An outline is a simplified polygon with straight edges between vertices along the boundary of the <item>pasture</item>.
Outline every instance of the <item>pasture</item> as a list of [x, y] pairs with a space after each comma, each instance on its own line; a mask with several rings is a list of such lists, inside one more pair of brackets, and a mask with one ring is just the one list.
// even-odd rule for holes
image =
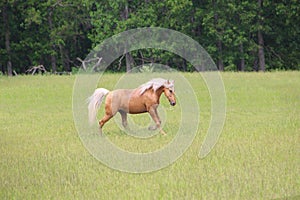
[[[209, 155], [203, 159], [198, 158], [199, 149], [205, 137], [210, 122], [210, 97], [204, 82], [195, 73], [182, 73], [195, 90], [200, 109], [200, 121], [196, 137], [186, 152], [172, 165], [158, 171], [142, 174], [132, 174], [111, 169], [92, 157], [82, 144], [74, 125], [72, 110], [72, 92], [75, 76], [20, 76], [11, 78], [0, 76], [0, 199], [273, 199], [300, 196], [300, 72], [274, 72], [272, 73], [222, 73], [227, 99], [225, 126], [217, 144]], [[179, 108], [175, 107], [167, 111], [172, 114], [164, 126], [167, 136], [157, 135], [148, 139], [137, 139], [124, 134], [113, 119], [104, 126], [107, 137], [117, 145], [129, 151], [138, 152], [152, 151], [170, 142], [176, 133], [171, 132], [177, 125], [171, 121], [177, 121]], [[103, 88], [112, 89], [122, 74], [105, 74], [99, 83]], [[134, 122], [142, 124], [149, 120], [148, 114], [132, 116]], [[162, 94], [162, 106], [169, 108], [167, 101]], [[98, 115], [103, 115], [103, 106]]]

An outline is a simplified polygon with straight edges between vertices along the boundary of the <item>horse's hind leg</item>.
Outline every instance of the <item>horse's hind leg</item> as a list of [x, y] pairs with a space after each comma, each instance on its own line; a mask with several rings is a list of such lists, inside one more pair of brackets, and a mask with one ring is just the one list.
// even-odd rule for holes
[[117, 111], [115, 104], [114, 105], [112, 99], [112, 95], [110, 92], [106, 98], [105, 105], [105, 114], [104, 116], [99, 122], [100, 133], [102, 133], [102, 128], [106, 122], [110, 120], [116, 113]]
[[103, 127], [106, 122], [110, 120], [113, 116], [114, 115], [109, 114], [105, 114], [105, 115], [99, 122], [100, 129]]
[[113, 113], [111, 109], [106, 107], [105, 115], [104, 116], [99, 122], [100, 133], [102, 134], [102, 128], [106, 122], [110, 120], [115, 114], [116, 113]]
[[124, 128], [127, 128], [128, 126], [127, 117], [127, 113], [121, 110], [119, 110], [120, 115], [121, 113], [122, 120], [122, 124]]

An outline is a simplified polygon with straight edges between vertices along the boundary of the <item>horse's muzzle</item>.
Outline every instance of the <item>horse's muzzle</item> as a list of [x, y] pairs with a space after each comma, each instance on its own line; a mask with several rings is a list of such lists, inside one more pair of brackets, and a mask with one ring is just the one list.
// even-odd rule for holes
[[172, 106], [175, 106], [176, 104], [176, 102], [170, 102], [171, 107]]

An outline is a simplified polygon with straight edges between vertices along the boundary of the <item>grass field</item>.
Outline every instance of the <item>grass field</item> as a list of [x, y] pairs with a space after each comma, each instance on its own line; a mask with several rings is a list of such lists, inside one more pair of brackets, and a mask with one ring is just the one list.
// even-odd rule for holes
[[[276, 72], [272, 73], [221, 73], [225, 85], [227, 100], [227, 109], [225, 126], [217, 144], [211, 153], [204, 159], [198, 159], [199, 148], [205, 137], [210, 122], [210, 98], [204, 83], [196, 74], [183, 74], [195, 89], [201, 112], [199, 128], [196, 136], [191, 146], [175, 163], [159, 171], [143, 174], [133, 174], [116, 171], [102, 164], [89, 154], [82, 144], [74, 125], [72, 110], [72, 92], [75, 76], [20, 76], [12, 78], [0, 77], [0, 199], [273, 199], [293, 197], [300, 198], [300, 72]], [[104, 128], [109, 138], [119, 146], [127, 150], [144, 152], [153, 150], [166, 144], [174, 137], [171, 117], [165, 125], [165, 129], [169, 134], [165, 137], [159, 135], [149, 139], [133, 139], [121, 131], [112, 119]], [[101, 80], [101, 86], [111, 89], [123, 74], [105, 74]], [[146, 114], [132, 117], [135, 122], [141, 123], [150, 119]], [[174, 117], [178, 110], [174, 107]]]

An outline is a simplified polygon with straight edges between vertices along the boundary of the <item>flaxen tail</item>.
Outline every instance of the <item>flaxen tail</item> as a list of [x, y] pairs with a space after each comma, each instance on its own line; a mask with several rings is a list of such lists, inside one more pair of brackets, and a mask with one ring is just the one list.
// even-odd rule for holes
[[109, 90], [108, 90], [104, 88], [99, 88], [95, 90], [92, 96], [88, 98], [88, 103], [89, 120], [90, 124], [93, 124], [95, 122], [98, 109], [99, 109], [104, 97], [109, 93]]

